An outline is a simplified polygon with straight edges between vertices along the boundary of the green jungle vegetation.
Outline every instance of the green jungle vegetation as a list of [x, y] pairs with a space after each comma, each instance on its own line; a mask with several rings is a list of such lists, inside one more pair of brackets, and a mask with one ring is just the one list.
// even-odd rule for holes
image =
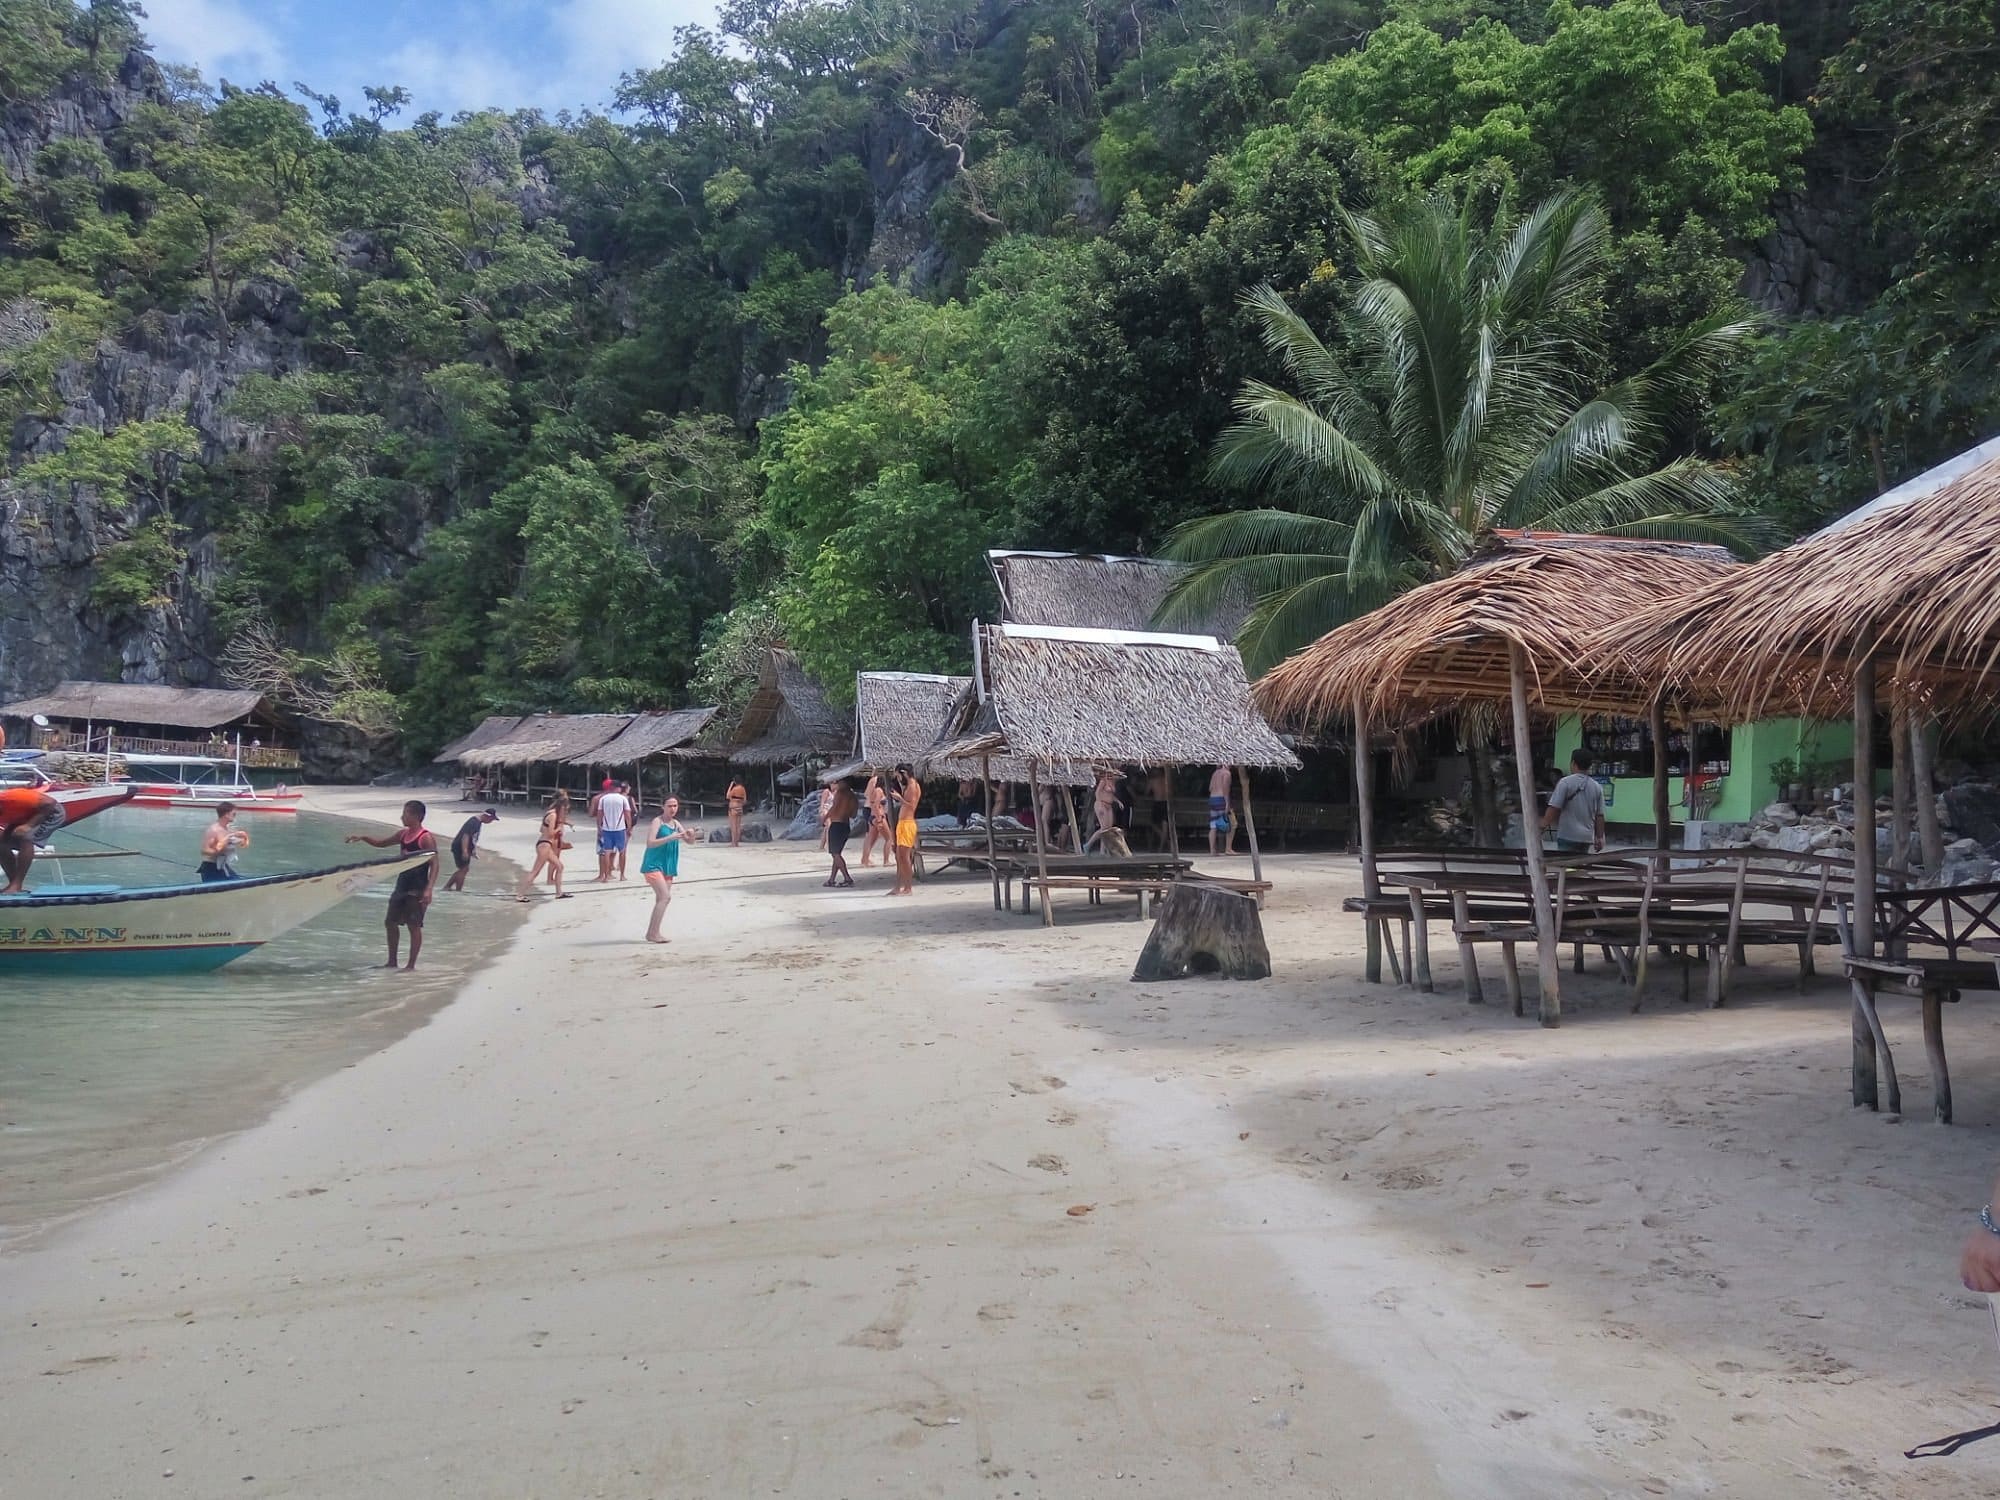
[[[144, 96], [115, 130], [47, 144], [22, 178], [0, 174], [0, 415], [14, 430], [12, 493], [106, 508], [117, 523], [90, 590], [108, 634], [197, 596], [212, 639], [260, 640], [426, 752], [488, 711], [623, 709], [738, 698], [764, 646], [783, 639], [839, 694], [857, 668], [963, 669], [969, 621], [994, 609], [982, 554], [989, 545], [1160, 552], [1202, 562], [1182, 603], [1235, 580], [1265, 600], [1245, 648], [1266, 663], [1370, 600], [1454, 564], [1488, 527], [1530, 523], [1777, 544], [2000, 427], [2000, 39], [1995, 0], [1146, 0], [1105, 8], [1075, 0], [725, 0], [715, 29], [687, 28], [674, 55], [618, 81], [613, 113], [418, 115], [392, 79], [353, 108], [288, 86], [210, 82], [145, 57], [142, 11], [122, 0], [0, 0], [0, 114], [123, 82]], [[192, 329], [219, 349], [282, 348], [230, 382], [218, 422], [175, 410], [29, 443], [60, 414], [58, 372], [110, 342], [169, 350]]]

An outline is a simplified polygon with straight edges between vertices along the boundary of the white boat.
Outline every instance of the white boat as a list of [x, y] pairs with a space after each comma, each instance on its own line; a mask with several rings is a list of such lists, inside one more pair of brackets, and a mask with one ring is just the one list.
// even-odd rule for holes
[[131, 784], [137, 789], [132, 800], [134, 806], [212, 809], [226, 800], [245, 812], [296, 812], [304, 793], [286, 787], [270, 790], [255, 788], [244, 778], [239, 760], [183, 755], [127, 754], [120, 756]]
[[427, 853], [306, 872], [164, 887], [69, 886], [0, 897], [0, 976], [40, 973], [64, 975], [144, 975], [203, 971], [220, 967], [307, 922], [375, 882], [430, 860]]

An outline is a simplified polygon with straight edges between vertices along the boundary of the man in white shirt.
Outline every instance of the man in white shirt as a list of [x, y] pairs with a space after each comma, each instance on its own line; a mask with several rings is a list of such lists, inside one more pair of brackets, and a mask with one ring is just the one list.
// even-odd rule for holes
[[1555, 829], [1557, 849], [1563, 852], [1601, 851], [1605, 841], [1602, 786], [1589, 774], [1592, 758], [1580, 748], [1571, 756], [1571, 773], [1561, 779], [1551, 794], [1541, 820], [1541, 829]]
[[603, 792], [594, 800], [598, 831], [597, 847], [599, 863], [598, 883], [606, 883], [613, 879], [614, 866], [617, 880], [624, 880], [627, 847], [633, 814], [633, 803], [622, 782]]

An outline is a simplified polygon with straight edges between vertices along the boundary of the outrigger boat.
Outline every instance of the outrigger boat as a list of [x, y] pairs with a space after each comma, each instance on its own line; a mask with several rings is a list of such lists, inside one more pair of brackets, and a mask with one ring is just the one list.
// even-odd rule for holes
[[255, 788], [243, 776], [240, 760], [193, 756], [127, 754], [121, 756], [135, 793], [133, 800], [135, 806], [212, 809], [226, 800], [243, 811], [296, 813], [304, 793], [284, 787], [270, 790]]
[[134, 800], [139, 789], [129, 782], [83, 783], [54, 781], [30, 762], [11, 760], [0, 764], [0, 787], [29, 787], [45, 792], [63, 806], [64, 826], [69, 827], [97, 813]]
[[309, 872], [160, 887], [71, 886], [0, 897], [0, 976], [39, 973], [63, 975], [150, 975], [215, 970], [307, 922], [370, 885], [430, 860], [427, 852]]

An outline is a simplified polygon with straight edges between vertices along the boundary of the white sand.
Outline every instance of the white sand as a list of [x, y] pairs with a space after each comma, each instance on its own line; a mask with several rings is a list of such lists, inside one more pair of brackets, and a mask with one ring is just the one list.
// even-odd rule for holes
[[[1955, 1243], [1993, 1165], [2000, 1040], [1977, 997], [1948, 1015], [1960, 1125], [1894, 1124], [1847, 1108], [1845, 1005], [1830, 984], [1801, 999], [1773, 954], [1721, 1014], [1663, 998], [1636, 1017], [1602, 974], [1571, 985], [1560, 1032], [1463, 1002], [1442, 949], [1435, 996], [1359, 984], [1346, 861], [1284, 858], [1267, 922], [1280, 977], [1263, 985], [1127, 983], [1144, 927], [1062, 903], [1060, 929], [992, 910], [985, 885], [953, 875], [892, 901], [880, 871], [834, 893], [810, 848], [689, 849], [664, 948], [639, 944], [649, 898], [634, 885], [541, 904], [511, 951], [426, 1028], [314, 1087], [180, 1172], [0, 1262], [0, 1496], [1093, 1496], [1988, 1496], [2000, 1491], [2000, 1440], [1913, 1465], [1898, 1450], [1995, 1419], [2000, 1364], [1986, 1310], [1955, 1284]], [[1929, 1113], [1914, 1016], [1889, 1007], [1911, 1110]], [[318, 793], [328, 811], [391, 810], [397, 792]], [[524, 858], [533, 822], [515, 812], [487, 838]]]

